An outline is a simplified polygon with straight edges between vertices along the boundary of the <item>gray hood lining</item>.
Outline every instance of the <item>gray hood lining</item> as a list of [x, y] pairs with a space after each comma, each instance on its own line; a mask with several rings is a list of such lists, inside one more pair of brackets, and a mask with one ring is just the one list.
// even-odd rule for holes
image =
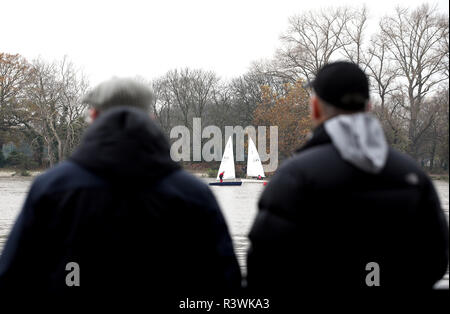
[[342, 158], [360, 169], [370, 173], [379, 173], [384, 167], [386, 163], [388, 152], [388, 145], [381, 125], [377, 118], [369, 113], [356, 113], [358, 114], [340, 115], [326, 121], [324, 124], [325, 129]]

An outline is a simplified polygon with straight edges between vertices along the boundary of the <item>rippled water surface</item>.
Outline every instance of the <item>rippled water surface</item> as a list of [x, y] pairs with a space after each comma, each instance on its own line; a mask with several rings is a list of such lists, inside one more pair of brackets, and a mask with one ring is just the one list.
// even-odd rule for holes
[[244, 183], [240, 186], [232, 186], [228, 187], [214, 186], [210, 186], [222, 210], [233, 238], [233, 240], [235, 251], [243, 272], [245, 272], [246, 254], [249, 242], [247, 236], [257, 211], [257, 203], [259, 196], [263, 190], [264, 186], [260, 183]]

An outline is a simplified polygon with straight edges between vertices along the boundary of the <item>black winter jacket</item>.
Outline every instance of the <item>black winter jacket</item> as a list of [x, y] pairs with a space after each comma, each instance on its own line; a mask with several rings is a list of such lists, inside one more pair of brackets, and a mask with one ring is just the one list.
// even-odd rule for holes
[[[165, 297], [180, 298], [200, 294], [216, 294], [224, 292], [234, 292], [240, 288], [240, 272], [226, 224], [216, 201], [208, 187], [181, 169], [170, 158], [168, 144], [155, 124], [141, 110], [122, 107], [110, 110], [99, 117], [88, 130], [81, 145], [71, 158], [40, 176], [33, 183], [23, 208], [10, 235], [0, 260], [0, 293], [26, 292], [45, 294], [106, 296], [110, 304], [126, 296], [145, 296], [149, 306]], [[65, 280], [68, 272], [65, 267], [70, 262], [78, 262], [80, 269], [80, 287], [68, 287]]]
[[281, 166], [261, 196], [259, 203], [259, 211], [250, 233], [251, 247], [248, 254], [248, 286], [250, 290], [262, 293], [294, 294], [300, 296], [306, 291], [319, 294], [329, 290], [339, 292], [357, 288], [371, 288], [366, 285], [366, 277], [373, 268], [366, 269], [367, 263], [376, 262], [380, 268], [380, 288], [390, 288], [399, 290], [430, 287], [445, 274], [448, 261], [448, 226], [432, 183], [425, 173], [407, 156], [389, 148], [386, 164], [380, 173], [372, 174], [363, 171], [341, 159], [323, 125], [316, 128], [311, 139], [288, 161]]

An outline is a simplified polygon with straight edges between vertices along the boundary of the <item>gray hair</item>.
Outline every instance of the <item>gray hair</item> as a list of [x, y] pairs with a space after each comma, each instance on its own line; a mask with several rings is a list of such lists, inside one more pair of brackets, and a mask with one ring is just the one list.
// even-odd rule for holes
[[138, 108], [147, 111], [149, 111], [151, 103], [154, 99], [154, 95], [150, 88], [143, 84], [131, 79], [121, 78], [113, 78], [98, 85], [91, 91], [85, 95], [82, 101], [92, 107], [100, 111], [104, 111], [111, 108], [121, 106], [128, 106]]

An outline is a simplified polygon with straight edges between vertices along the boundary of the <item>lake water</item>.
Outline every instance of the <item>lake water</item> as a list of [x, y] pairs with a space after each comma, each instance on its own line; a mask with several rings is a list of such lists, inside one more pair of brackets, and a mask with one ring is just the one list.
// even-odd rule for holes
[[[210, 186], [221, 207], [232, 236], [237, 257], [242, 269], [245, 274], [246, 253], [248, 246], [247, 236], [257, 211], [257, 201], [264, 187], [261, 183], [245, 183], [241, 186], [233, 187], [235, 186], [224, 187]], [[33, 178], [9, 177], [0, 177], [0, 254], [10, 230], [19, 212], [31, 183]], [[439, 194], [442, 206], [448, 219], [449, 203], [449, 183], [442, 181], [433, 181]], [[438, 285], [448, 287], [448, 272], [446, 276]], [[204, 179], [206, 183], [212, 179]]]

